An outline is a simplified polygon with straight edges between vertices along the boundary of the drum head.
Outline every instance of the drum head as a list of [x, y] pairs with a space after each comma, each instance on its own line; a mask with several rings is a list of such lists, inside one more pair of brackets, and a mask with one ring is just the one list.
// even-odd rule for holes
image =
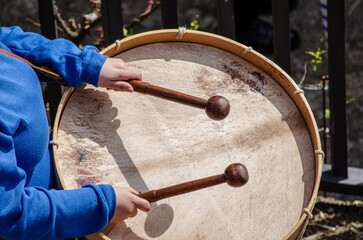
[[230, 163], [243, 163], [249, 171], [249, 182], [241, 188], [233, 188], [224, 184], [159, 201], [153, 204], [150, 213], [139, 212], [137, 216], [117, 225], [107, 236], [112, 239], [279, 239], [295, 234], [305, 217], [304, 208], [311, 209], [317, 192], [317, 183], [320, 178], [319, 157], [313, 152], [320, 147], [315, 123], [310, 110], [302, 94], [297, 94], [299, 107], [293, 98], [293, 91], [298, 89], [283, 71], [254, 51], [243, 53], [246, 49], [243, 45], [209, 34], [189, 31], [190, 39], [175, 40], [175, 30], [166, 37], [159, 37], [166, 32], [143, 34], [125, 41], [125, 45], [131, 42], [137, 45], [116, 51], [114, 45], [105, 53], [123, 59], [130, 67], [138, 69], [143, 73], [143, 81], [206, 99], [214, 95], [222, 95], [229, 100], [231, 107], [228, 117], [221, 121], [214, 121], [208, 118], [203, 110], [138, 93], [115, 92], [89, 86], [67, 93], [60, 108], [56, 135], [58, 147], [55, 151], [57, 170], [64, 189], [78, 188], [85, 184], [110, 184], [123, 187], [129, 186], [142, 192], [223, 173]]

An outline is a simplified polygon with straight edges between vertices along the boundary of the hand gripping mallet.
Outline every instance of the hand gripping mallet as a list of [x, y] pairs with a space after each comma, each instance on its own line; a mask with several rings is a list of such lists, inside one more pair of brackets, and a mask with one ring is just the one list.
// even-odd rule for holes
[[[149, 83], [137, 80], [128, 81], [133, 87], [135, 91], [147, 94], [177, 102], [196, 107], [200, 108], [205, 109], [206, 113], [211, 119], [216, 120], [221, 120], [225, 118], [229, 113], [230, 105], [227, 99], [221, 96], [214, 96], [206, 100], [196, 97], [153, 85], [149, 84]], [[67, 84], [63, 77], [58, 74], [52, 70], [47, 68], [43, 66], [39, 67], [33, 64], [27, 60], [23, 58], [0, 48], [0, 52], [5, 54], [19, 59], [27, 63], [36, 71], [48, 77], [52, 78], [61, 84], [67, 86]]]

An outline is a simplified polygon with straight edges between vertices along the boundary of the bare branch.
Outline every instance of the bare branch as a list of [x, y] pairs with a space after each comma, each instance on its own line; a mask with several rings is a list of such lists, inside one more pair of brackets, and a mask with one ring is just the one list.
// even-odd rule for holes
[[[41, 27], [41, 24], [34, 20], [28, 17], [26, 17], [25, 20], [29, 22], [35, 26], [40, 27]], [[57, 26], [57, 29], [62, 32], [63, 32], [63, 28], [62, 30], [61, 28]]]
[[77, 38], [79, 35], [79, 33], [75, 31], [73, 31], [69, 28], [67, 24], [62, 18], [58, 10], [58, 7], [54, 1], [54, 9], [57, 21], [64, 33], [71, 38]]
[[134, 27], [139, 24], [149, 16], [157, 9], [160, 7], [160, 2], [158, 1], [155, 2], [154, 0], [148, 0], [148, 5], [145, 11], [143, 13], [142, 12], [138, 18], [134, 18], [132, 22], [128, 24], [125, 24], [124, 27], [128, 30], [132, 29]]
[[[84, 14], [81, 23], [77, 23], [74, 18], [69, 19], [68, 22], [63, 19], [58, 9], [57, 5], [56, 0], [54, 0], [54, 9], [58, 27], [63, 34], [76, 44], [79, 45], [87, 35], [90, 35], [90, 29], [101, 23], [102, 19], [101, 10], [101, 0], [88, 0], [91, 5], [91, 12]], [[140, 14], [138, 18], [134, 18], [130, 24], [123, 25], [125, 29], [129, 30], [139, 24], [154, 12], [160, 5], [160, 1], [151, 0], [147, 0], [147, 7], [144, 12]], [[102, 27], [101, 27], [95, 31], [100, 32], [100, 36], [92, 36], [95, 40], [95, 44], [98, 45], [102, 42], [102, 35], [103, 37]]]
[[69, 26], [65, 20], [63, 20], [56, 4], [56, 2], [54, 2], [54, 8], [56, 17], [58, 24], [65, 36], [69, 37], [71, 41], [78, 45], [84, 38], [86, 36], [90, 33], [90, 29], [97, 24], [101, 23], [100, 9], [101, 5], [101, 1], [99, 0], [90, 0], [89, 3], [90, 1], [92, 7], [92, 11], [90, 13], [83, 15], [82, 21], [84, 21], [78, 25], [74, 19], [70, 19], [69, 22], [71, 26]]
[[38, 27], [42, 26], [41, 25], [41, 24], [32, 19], [28, 17], [26, 17], [26, 21], [28, 21], [34, 25]]
[[361, 4], [361, 0], [355, 0], [351, 6], [350, 7], [347, 13], [348, 16], [351, 16], [357, 7]]
[[308, 61], [305, 61], [304, 66], [304, 73], [298, 85], [301, 87], [306, 78], [307, 74], [308, 70], [307, 72]]

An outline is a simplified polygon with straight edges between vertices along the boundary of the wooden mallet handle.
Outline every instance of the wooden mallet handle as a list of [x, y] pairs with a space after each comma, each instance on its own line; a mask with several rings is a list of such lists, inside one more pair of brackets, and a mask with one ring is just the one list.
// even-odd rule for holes
[[235, 163], [228, 166], [225, 170], [224, 174], [217, 175], [201, 179], [179, 184], [172, 186], [156, 190], [152, 190], [147, 192], [141, 193], [138, 196], [147, 200], [150, 202], [155, 202], [162, 199], [171, 197], [198, 190], [209, 187], [226, 182], [229, 185], [233, 187], [238, 187], [242, 186], [247, 183], [249, 177], [248, 172], [246, 168], [243, 164]]
[[227, 99], [221, 96], [213, 96], [207, 100], [186, 94], [175, 91], [150, 84], [146, 82], [137, 80], [131, 80], [129, 82], [135, 91], [141, 93], [147, 94], [161, 98], [169, 100], [198, 108], [205, 109], [206, 113], [211, 119], [216, 120], [222, 120], [228, 116], [230, 109], [230, 105]]

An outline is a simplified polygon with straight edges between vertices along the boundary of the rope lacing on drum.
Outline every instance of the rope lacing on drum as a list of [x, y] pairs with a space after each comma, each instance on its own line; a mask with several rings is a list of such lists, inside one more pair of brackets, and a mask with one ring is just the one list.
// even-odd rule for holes
[[244, 49], [243, 53], [244, 55], [251, 51], [252, 50], [254, 49], [250, 46], [248, 46], [248, 47]]
[[119, 50], [119, 49], [121, 45], [120, 40], [116, 39], [118, 40], [115, 40], [115, 42], [116, 46], [115, 51]]
[[59, 146], [58, 143], [52, 140], [48, 143], [51, 145], [54, 145], [58, 147]]
[[[309, 222], [313, 217], [313, 215], [309, 209], [307, 208], [305, 208], [303, 209], [305, 213], [306, 213], [308, 217], [305, 220], [302, 228], [301, 229], [301, 230], [297, 239], [302, 239], [307, 226]], [[321, 150], [315, 150], [314, 153], [317, 154], [321, 154], [324, 160], [325, 156], [325, 153]]]
[[325, 159], [325, 155], [324, 151], [320, 150], [315, 150], [314, 153], [317, 154], [321, 154], [322, 156], [323, 161]]
[[301, 89], [299, 89], [295, 91], [294, 90], [293, 95], [296, 96], [296, 95], [301, 93], [304, 94], [304, 91]]
[[179, 27], [178, 29], [178, 33], [176, 37], [177, 40], [182, 39], [182, 38], [186, 32], [186, 28], [184, 27]]
[[303, 236], [307, 226], [309, 222], [313, 217], [313, 215], [310, 211], [309, 209], [305, 208], [303, 209], [304, 211], [308, 216], [308, 218], [306, 218], [306, 219], [303, 226], [297, 239], [302, 239]]

